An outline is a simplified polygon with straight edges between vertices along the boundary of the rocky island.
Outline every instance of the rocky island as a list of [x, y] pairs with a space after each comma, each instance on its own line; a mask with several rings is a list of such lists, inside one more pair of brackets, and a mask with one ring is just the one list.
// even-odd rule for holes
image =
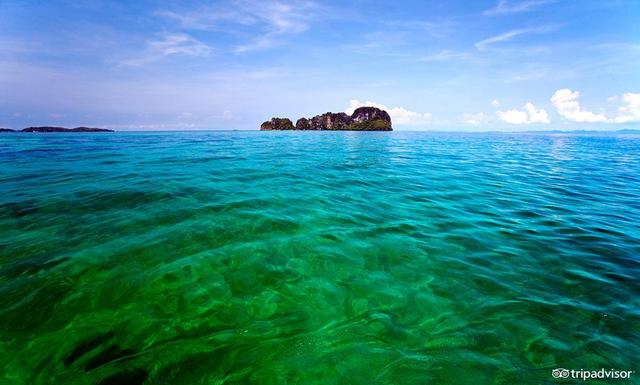
[[331, 130], [354, 131], [392, 131], [392, 126], [390, 116], [386, 111], [373, 107], [360, 107], [355, 110], [351, 116], [343, 112], [337, 113], [328, 112], [309, 119], [305, 118], [299, 118], [294, 126], [291, 120], [287, 118], [279, 118], [275, 117], [268, 121], [266, 121], [260, 126], [260, 130]]
[[14, 130], [10, 128], [0, 128], [0, 132], [115, 132], [106, 128], [81, 127], [71, 128], [59, 127], [41, 126], [39, 127], [28, 127], [21, 130]]
[[96, 128], [86, 127], [66, 128], [62, 127], [42, 126], [37, 127], [31, 127], [25, 128], [21, 130], [15, 130], [7, 128], [0, 128], [0, 132], [15, 132], [17, 133], [22, 132], [26, 132], [30, 133], [35, 132], [40, 133], [63, 132], [113, 132], [115, 131], [110, 129]]
[[59, 127], [41, 126], [39, 127], [30, 127], [22, 129], [21, 132], [47, 132], [45, 133], [54, 132], [114, 132], [113, 130], [100, 128], [83, 127], [69, 128]]

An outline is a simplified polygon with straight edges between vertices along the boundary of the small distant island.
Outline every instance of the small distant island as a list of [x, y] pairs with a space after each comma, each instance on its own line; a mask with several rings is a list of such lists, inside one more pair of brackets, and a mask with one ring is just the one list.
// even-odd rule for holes
[[107, 129], [101, 128], [81, 127], [71, 128], [58, 127], [46, 126], [40, 126], [38, 127], [31, 127], [25, 128], [21, 130], [16, 130], [5, 128], [0, 128], [0, 132], [27, 132], [31, 133], [34, 132], [41, 133], [64, 132], [114, 132], [114, 130]]
[[391, 118], [387, 112], [375, 107], [360, 107], [355, 110], [351, 116], [343, 112], [337, 113], [328, 112], [309, 119], [305, 118], [298, 119], [294, 127], [292, 120], [285, 118], [279, 118], [275, 117], [268, 121], [266, 121], [260, 126], [260, 130], [268, 131], [275, 130], [323, 130], [346, 131], [392, 131]]

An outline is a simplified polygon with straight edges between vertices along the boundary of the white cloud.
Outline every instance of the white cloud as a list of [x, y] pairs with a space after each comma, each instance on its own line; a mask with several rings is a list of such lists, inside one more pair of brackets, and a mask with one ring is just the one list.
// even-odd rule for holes
[[516, 29], [479, 41], [474, 44], [477, 49], [481, 51], [487, 49], [491, 45], [497, 43], [510, 41], [519, 36], [529, 34], [539, 34], [551, 32], [556, 30], [558, 28], [556, 26], [549, 25], [536, 28], [530, 28]]
[[233, 52], [238, 54], [253, 51], [266, 49], [274, 47], [280, 43], [275, 39], [269, 35], [264, 35], [257, 38], [248, 43], [239, 45], [234, 48]]
[[450, 50], [442, 50], [442, 51], [429, 55], [420, 58], [419, 61], [430, 62], [445, 62], [449, 61], [466, 59], [472, 56], [466, 52], [458, 52]]
[[308, 29], [308, 22], [309, 12], [316, 7], [315, 3], [307, 2], [290, 3], [277, 1], [273, 2], [265, 1], [261, 0], [256, 2], [250, 2], [250, 8], [256, 10], [256, 16], [260, 19], [270, 24], [277, 33], [297, 33], [302, 32]]
[[507, 0], [499, 0], [496, 7], [487, 10], [482, 13], [489, 16], [520, 13], [531, 11], [543, 5], [553, 3], [558, 0], [529, 0], [517, 2], [511, 2]]
[[142, 55], [134, 58], [127, 59], [120, 61], [119, 65], [132, 66], [136, 66], [154, 62], [164, 57], [176, 55], [202, 57], [210, 54], [213, 50], [210, 46], [184, 33], [167, 34], [156, 40], [147, 42], [147, 47]]
[[463, 116], [463, 122], [467, 124], [474, 125], [478, 125], [486, 122], [487, 120], [487, 116], [482, 112], [478, 112], [480, 113], [464, 113]]
[[579, 95], [580, 95], [578, 91], [573, 91], [569, 89], [558, 89], [553, 95], [550, 100], [557, 110], [560, 115], [569, 120], [577, 122], [607, 122], [609, 119], [604, 115], [595, 113], [582, 109], [578, 101]]
[[515, 37], [527, 33], [528, 30], [524, 29], [515, 29], [517, 30], [512, 30], [505, 33], [482, 40], [475, 43], [475, 47], [479, 50], [484, 50], [490, 45], [494, 43], [512, 40]]
[[573, 91], [569, 89], [559, 89], [553, 95], [550, 100], [556, 108], [559, 114], [570, 121], [589, 123], [621, 123], [640, 122], [640, 93], [625, 93], [620, 96], [615, 95], [607, 98], [607, 103], [612, 104], [620, 101], [624, 104], [618, 107], [618, 112], [616, 116], [607, 116], [602, 113], [596, 113], [583, 109], [578, 101], [580, 94], [578, 91]]
[[212, 51], [211, 47], [183, 33], [175, 34], [166, 35], [160, 40], [149, 42], [149, 46], [152, 51], [157, 52], [165, 56], [173, 55], [204, 56], [208, 54]]
[[505, 111], [497, 111], [496, 114], [499, 119], [511, 124], [521, 124], [544, 123], [550, 123], [547, 112], [543, 109], [537, 109], [530, 101], [524, 105], [524, 110], [513, 109]]
[[162, 11], [157, 12], [157, 15], [177, 21], [183, 28], [201, 30], [219, 30], [228, 31], [238, 28], [253, 36], [246, 41], [237, 45], [233, 51], [237, 53], [242, 53], [274, 47], [282, 43], [282, 39], [285, 35], [300, 33], [308, 29], [311, 21], [319, 6], [314, 1], [303, 1], [291, 2], [272, 0], [243, 0], [229, 3], [223, 6], [207, 7], [188, 12]]
[[496, 99], [494, 99], [491, 103], [493, 107], [499, 107], [500, 105], [500, 101]]
[[620, 115], [619, 115], [613, 120], [617, 123], [622, 123], [635, 122], [640, 121], [640, 93], [626, 93], [622, 95], [622, 99], [626, 105], [620, 107], [619, 110]]
[[367, 106], [376, 107], [388, 112], [392, 120], [392, 123], [396, 123], [402, 125], [413, 125], [427, 122], [431, 119], [432, 113], [420, 113], [408, 110], [402, 107], [396, 107], [390, 108], [384, 105], [370, 101], [362, 102], [353, 99], [349, 101], [349, 106], [344, 110], [348, 114], [352, 114], [356, 108]]
[[207, 7], [188, 12], [162, 11], [156, 12], [157, 15], [178, 21], [183, 28], [201, 30], [219, 30], [222, 23], [254, 26], [280, 33], [292, 33], [301, 32], [307, 29], [310, 12], [318, 7], [316, 3], [309, 1], [288, 2], [269, 0], [246, 0], [232, 2], [224, 6], [214, 7]]

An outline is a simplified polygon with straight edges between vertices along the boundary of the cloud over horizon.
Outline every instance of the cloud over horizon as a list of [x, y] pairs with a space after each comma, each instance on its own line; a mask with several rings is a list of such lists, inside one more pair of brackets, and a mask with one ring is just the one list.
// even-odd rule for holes
[[565, 88], [555, 91], [550, 100], [556, 109], [559, 115], [570, 121], [580, 123], [629, 123], [640, 122], [640, 93], [633, 93], [629, 92], [625, 93], [620, 96], [616, 95], [608, 97], [606, 100], [610, 103], [621, 101], [623, 104], [618, 107], [617, 114], [608, 116], [604, 113], [596, 113], [583, 109], [579, 102], [580, 92]]
[[543, 109], [536, 108], [531, 102], [528, 102], [524, 105], [523, 110], [513, 109], [505, 111], [497, 111], [496, 114], [499, 119], [508, 123], [518, 125], [523, 124], [544, 123], [546, 124], [550, 122], [547, 112]]
[[619, 123], [640, 122], [640, 93], [626, 93], [622, 95], [622, 99], [625, 105], [619, 107], [619, 115], [614, 118], [615, 122]]
[[367, 106], [379, 108], [388, 112], [392, 120], [392, 124], [407, 125], [413, 125], [426, 123], [431, 119], [432, 113], [421, 113], [409, 110], [402, 107], [394, 107], [390, 108], [382, 104], [369, 101], [361, 102], [358, 100], [353, 99], [349, 101], [349, 105], [344, 112], [350, 115], [358, 108]]
[[590, 123], [601, 122], [607, 122], [609, 119], [604, 115], [595, 113], [582, 109], [578, 100], [580, 94], [578, 91], [574, 91], [565, 88], [557, 90], [553, 95], [550, 100], [557, 110], [558, 114], [571, 121], [578, 122], [586, 122]]

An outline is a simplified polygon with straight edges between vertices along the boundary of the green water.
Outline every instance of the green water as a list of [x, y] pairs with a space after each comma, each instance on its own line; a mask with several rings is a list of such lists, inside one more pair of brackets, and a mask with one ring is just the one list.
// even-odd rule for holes
[[[640, 137], [550, 135], [309, 132], [166, 133], [66, 134], [8, 134], [0, 136], [0, 385], [17, 384], [174, 384], [545, 384], [583, 382], [553, 379], [552, 368], [637, 370], [640, 347]], [[640, 384], [637, 373], [628, 380], [589, 380], [588, 384]]]

